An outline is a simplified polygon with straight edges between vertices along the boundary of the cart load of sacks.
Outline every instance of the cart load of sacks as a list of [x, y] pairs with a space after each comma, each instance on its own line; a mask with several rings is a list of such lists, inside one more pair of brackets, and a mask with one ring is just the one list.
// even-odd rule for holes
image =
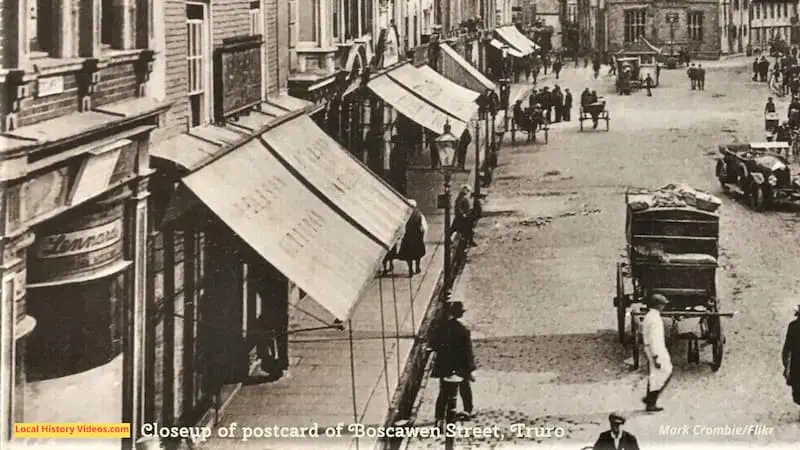
[[637, 212], [652, 208], [687, 207], [692, 207], [701, 210], [713, 213], [717, 211], [723, 203], [720, 199], [708, 193], [684, 184], [670, 184], [655, 190], [649, 191], [643, 191], [632, 197], [629, 206], [633, 212]]

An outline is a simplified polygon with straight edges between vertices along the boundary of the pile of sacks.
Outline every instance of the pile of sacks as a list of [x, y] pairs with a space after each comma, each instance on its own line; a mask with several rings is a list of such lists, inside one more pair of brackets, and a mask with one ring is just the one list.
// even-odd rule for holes
[[685, 184], [670, 184], [654, 191], [644, 192], [638, 193], [630, 198], [630, 208], [634, 211], [640, 211], [654, 207], [681, 207], [690, 206], [704, 211], [713, 212], [717, 211], [722, 204], [720, 199], [708, 193], [691, 187]]

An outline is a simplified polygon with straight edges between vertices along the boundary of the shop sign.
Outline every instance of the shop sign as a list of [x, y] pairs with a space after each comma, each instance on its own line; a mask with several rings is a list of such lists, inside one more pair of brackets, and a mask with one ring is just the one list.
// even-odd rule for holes
[[399, 62], [399, 39], [397, 30], [395, 26], [391, 26], [382, 30], [379, 38], [377, 52], [380, 57], [380, 62], [379, 67], [384, 68], [391, 66]]
[[259, 104], [262, 100], [262, 41], [260, 36], [244, 36], [225, 40], [215, 53], [215, 68], [214, 72], [215, 96], [215, 118], [219, 121], [223, 121], [230, 116], [251, 108]]
[[36, 94], [37, 98], [49, 96], [63, 93], [65, 89], [64, 84], [64, 76], [55, 76], [53, 77], [38, 78], [37, 83], [37, 90]]
[[43, 237], [36, 243], [36, 257], [40, 259], [47, 259], [78, 255], [95, 251], [102, 249], [120, 241], [122, 237], [122, 219], [111, 222], [91, 229], [68, 232]]

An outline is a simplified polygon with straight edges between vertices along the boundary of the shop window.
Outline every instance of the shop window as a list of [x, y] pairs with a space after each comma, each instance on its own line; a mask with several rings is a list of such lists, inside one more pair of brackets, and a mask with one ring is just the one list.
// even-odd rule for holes
[[187, 3], [186, 7], [187, 21], [187, 34], [188, 92], [190, 111], [190, 127], [195, 127], [209, 122], [211, 115], [211, 94], [208, 90], [209, 83], [209, 76], [211, 72], [211, 61], [209, 47], [210, 30], [208, 24], [208, 13], [207, 6], [202, 3]]
[[53, 287], [41, 287], [28, 290], [27, 312], [37, 320], [37, 325], [28, 339], [25, 360], [28, 381], [40, 381], [80, 373], [106, 364], [122, 353], [123, 331], [123, 307], [125, 303], [125, 274], [121, 273], [114, 276], [81, 284], [70, 284]]
[[646, 31], [646, 11], [643, 9], [635, 9], [631, 10], [626, 10], [624, 18], [624, 36], [625, 42], [634, 42], [644, 35]]
[[688, 31], [688, 35], [690, 40], [695, 41], [703, 41], [703, 12], [691, 12], [687, 15]]

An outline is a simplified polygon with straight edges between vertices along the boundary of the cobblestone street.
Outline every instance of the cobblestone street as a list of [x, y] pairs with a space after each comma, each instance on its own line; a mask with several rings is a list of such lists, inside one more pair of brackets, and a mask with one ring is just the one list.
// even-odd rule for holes
[[[570, 69], [556, 83], [571, 90], [578, 105], [580, 92], [587, 86], [606, 97], [611, 117], [611, 130], [578, 132], [578, 121], [553, 125], [549, 144], [503, 146], [499, 156], [500, 163], [476, 234], [479, 246], [472, 250], [454, 296], [463, 300], [467, 309], [464, 321], [472, 328], [478, 368], [473, 386], [478, 418], [464, 425], [496, 426], [506, 431], [504, 439], [458, 438], [456, 448], [497, 448], [562, 444], [576, 449], [592, 443], [607, 426], [607, 414], [616, 409], [629, 417], [625, 428], [636, 435], [644, 449], [666, 443], [699, 444], [730, 442], [753, 445], [799, 442], [798, 410], [781, 375], [780, 353], [786, 326], [800, 297], [798, 232], [795, 211], [757, 213], [722, 192], [713, 173], [718, 143], [764, 141], [763, 106], [769, 92], [765, 85], [751, 82], [747, 60], [708, 63], [706, 91], [691, 91], [685, 70], [661, 71], [661, 85], [648, 98], [643, 91], [622, 97], [613, 92], [613, 76], [592, 80], [590, 70]], [[701, 365], [687, 364], [685, 343], [669, 347], [675, 367], [673, 380], [661, 399], [666, 411], [648, 416], [639, 402], [645, 391], [646, 366], [635, 372], [626, 361], [631, 351], [617, 341], [615, 311], [611, 303], [615, 293], [615, 263], [623, 258], [625, 247], [625, 188], [631, 186], [654, 188], [682, 181], [723, 198], [720, 224], [721, 267], [716, 276], [722, 311], [737, 311], [736, 317], [722, 321], [727, 340], [721, 369], [715, 373], [710, 369], [711, 349], [701, 347]], [[430, 380], [423, 393], [417, 425], [431, 425], [439, 380]], [[775, 429], [747, 435], [708, 436], [703, 427], [757, 425]], [[536, 434], [519, 437], [508, 431], [513, 423], [563, 429], [564, 437]], [[442, 440], [422, 439], [409, 443], [409, 448], [440, 448]], [[661, 427], [686, 427], [691, 431], [673, 437]], [[782, 117], [786, 110], [786, 101], [776, 104]]]

